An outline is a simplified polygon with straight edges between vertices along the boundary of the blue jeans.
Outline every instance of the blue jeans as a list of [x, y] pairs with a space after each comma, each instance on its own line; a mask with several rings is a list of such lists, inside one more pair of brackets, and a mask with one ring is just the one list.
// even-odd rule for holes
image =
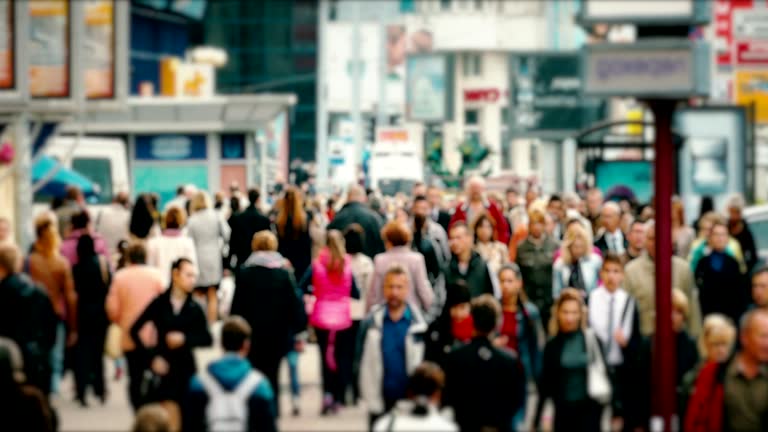
[[300, 384], [298, 372], [298, 351], [292, 350], [286, 355], [286, 359], [288, 364], [291, 390], [292, 397], [300, 397]]
[[64, 322], [59, 322], [56, 327], [56, 335], [55, 342], [50, 354], [51, 376], [51, 386], [50, 390], [51, 394], [58, 395], [60, 388], [60, 382], [63, 376], [64, 360], [66, 345], [66, 328]]

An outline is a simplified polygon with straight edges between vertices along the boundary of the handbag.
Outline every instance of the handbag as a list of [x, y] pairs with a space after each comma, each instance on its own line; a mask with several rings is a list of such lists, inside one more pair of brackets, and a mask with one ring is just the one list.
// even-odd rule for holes
[[612, 387], [609, 379], [606, 365], [601, 353], [596, 336], [590, 328], [585, 331], [585, 336], [588, 359], [587, 374], [587, 392], [589, 397], [602, 405], [606, 405], [611, 402], [612, 396]]
[[105, 340], [105, 344], [104, 351], [107, 356], [112, 359], [117, 359], [123, 356], [122, 343], [122, 330], [117, 324], [113, 323], [108, 326], [107, 333]]

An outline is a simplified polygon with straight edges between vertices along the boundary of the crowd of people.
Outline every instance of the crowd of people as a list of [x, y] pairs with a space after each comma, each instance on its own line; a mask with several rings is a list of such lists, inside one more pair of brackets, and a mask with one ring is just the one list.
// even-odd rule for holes
[[[640, 206], [630, 198], [606, 199], [597, 188], [585, 194], [543, 195], [536, 185], [492, 194], [478, 176], [467, 180], [465, 191], [449, 201], [441, 189], [417, 183], [409, 195], [383, 198], [357, 185], [328, 200], [305, 197], [302, 189], [287, 185], [268, 207], [257, 189], [213, 196], [189, 186], [179, 187], [177, 197], [161, 207], [157, 194], [138, 194], [133, 202], [123, 193], [107, 208], [90, 212], [80, 191], [71, 187], [64, 202], [34, 219], [35, 241], [29, 250], [22, 251], [10, 241], [8, 220], [0, 223], [0, 390], [14, 398], [8, 415], [20, 424], [34, 416], [34, 430], [55, 430], [57, 420], [48, 400], [59, 397], [63, 372], [74, 371], [76, 401], [87, 407], [89, 390], [103, 403], [106, 399], [103, 347], [117, 336], [120, 355], [114, 355], [117, 374], [126, 373], [130, 403], [137, 413], [137, 430], [166, 423], [188, 430], [276, 430], [280, 407], [279, 367], [287, 359], [291, 381], [291, 413], [301, 415], [297, 357], [308, 342], [316, 342], [320, 353], [323, 399], [319, 411], [328, 417], [361, 400], [366, 403], [371, 431], [533, 430], [548, 422], [555, 431], [600, 431], [609, 417], [612, 430], [650, 430], [655, 301], [656, 236], [653, 204]], [[759, 267], [755, 241], [741, 213], [745, 200], [735, 195], [719, 213], [706, 201], [693, 227], [687, 225], [682, 202], [673, 200], [672, 321], [676, 343], [676, 372], [680, 421], [684, 431], [768, 431], [768, 268]], [[213, 344], [211, 325], [223, 317], [218, 287], [231, 275], [235, 289], [221, 330], [222, 359], [197, 366], [193, 350]]]

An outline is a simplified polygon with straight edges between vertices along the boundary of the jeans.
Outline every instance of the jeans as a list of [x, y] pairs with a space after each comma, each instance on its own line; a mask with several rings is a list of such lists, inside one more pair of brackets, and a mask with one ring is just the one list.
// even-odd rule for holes
[[300, 395], [300, 385], [298, 369], [298, 357], [299, 353], [293, 350], [287, 354], [286, 359], [288, 364], [291, 390], [291, 396], [298, 398]]
[[51, 382], [50, 393], [55, 395], [59, 394], [60, 388], [60, 382], [62, 378], [64, 369], [64, 360], [66, 345], [66, 328], [64, 322], [59, 322], [56, 327], [56, 333], [55, 342], [50, 354], [51, 376]]

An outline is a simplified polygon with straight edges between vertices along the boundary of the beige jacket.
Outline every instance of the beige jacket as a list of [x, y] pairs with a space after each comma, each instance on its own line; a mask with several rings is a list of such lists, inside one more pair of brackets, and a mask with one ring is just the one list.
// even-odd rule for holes
[[[640, 331], [643, 336], [649, 336], [655, 332], [655, 262], [645, 253], [633, 260], [626, 265], [624, 287], [637, 301], [640, 317]], [[700, 334], [702, 319], [697, 289], [695, 286], [693, 276], [686, 261], [674, 255], [672, 260], [672, 288], [681, 290], [687, 297], [689, 301], [689, 310], [687, 328], [690, 335], [695, 338]]]

